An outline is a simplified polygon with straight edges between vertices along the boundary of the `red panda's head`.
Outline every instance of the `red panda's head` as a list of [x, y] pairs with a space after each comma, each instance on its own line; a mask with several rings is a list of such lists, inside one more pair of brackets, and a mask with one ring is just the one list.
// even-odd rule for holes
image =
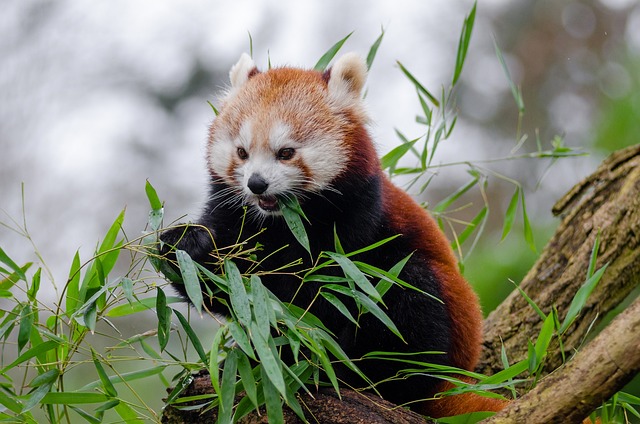
[[332, 189], [332, 183], [345, 171], [357, 149], [355, 135], [365, 125], [366, 117], [361, 98], [361, 91], [366, 79], [367, 70], [364, 61], [357, 54], [347, 54], [341, 57], [332, 68], [324, 73], [294, 68], [276, 68], [260, 73], [251, 58], [244, 53], [237, 64], [232, 67], [230, 73], [231, 88], [224, 99], [219, 114], [211, 125], [208, 149], [208, 165], [212, 176], [229, 186], [228, 195], [236, 197], [263, 215], [278, 214], [277, 198], [294, 195], [304, 199], [306, 193], [315, 193]]

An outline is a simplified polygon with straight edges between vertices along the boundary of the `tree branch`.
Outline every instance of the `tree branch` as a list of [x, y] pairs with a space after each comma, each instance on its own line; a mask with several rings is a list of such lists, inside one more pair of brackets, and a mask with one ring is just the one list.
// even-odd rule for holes
[[623, 312], [604, 330], [569, 362], [565, 366], [542, 379], [536, 387], [493, 417], [483, 421], [483, 424], [534, 423], [579, 423], [595, 409], [626, 385], [640, 370], [640, 297]]
[[[640, 144], [614, 153], [603, 162], [596, 172], [577, 185], [554, 206], [554, 213], [564, 216], [561, 223], [534, 266], [521, 282], [520, 287], [546, 313], [551, 311], [552, 305], [556, 307], [562, 321], [577, 290], [584, 283], [591, 253], [597, 234], [600, 234], [600, 249], [598, 253], [597, 268], [609, 263], [608, 268], [575, 323], [563, 337], [565, 356], [570, 356], [582, 343], [590, 327], [619, 305], [637, 286], [640, 273], [640, 176]], [[511, 361], [515, 362], [527, 358], [527, 347], [529, 339], [539, 333], [541, 322], [540, 318], [518, 291], [514, 291], [502, 304], [486, 318], [484, 328], [484, 349], [477, 371], [490, 375], [502, 370], [501, 349], [503, 343]], [[561, 365], [563, 353], [558, 349], [546, 359], [546, 370], [551, 371]]]

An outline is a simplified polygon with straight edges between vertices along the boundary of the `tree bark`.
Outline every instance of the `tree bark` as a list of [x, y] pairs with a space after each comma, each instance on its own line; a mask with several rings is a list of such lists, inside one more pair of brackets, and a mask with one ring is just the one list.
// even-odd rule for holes
[[[553, 207], [554, 213], [562, 216], [562, 222], [534, 266], [519, 285], [546, 314], [555, 306], [562, 322], [575, 293], [584, 282], [596, 236], [601, 239], [596, 268], [608, 263], [608, 268], [575, 322], [563, 336], [564, 356], [570, 358], [575, 350], [583, 344], [589, 330], [623, 302], [638, 285], [640, 277], [640, 144], [614, 153], [602, 163], [596, 172], [577, 185]], [[636, 301], [561, 369], [546, 377], [528, 394], [513, 402], [502, 412], [485, 422], [492, 423], [516, 423], [579, 422], [605, 400], [622, 388], [640, 369], [640, 299]], [[511, 364], [528, 356], [528, 342], [538, 334], [542, 321], [518, 291], [514, 291], [485, 321], [484, 348], [478, 371], [488, 375], [502, 370], [501, 349], [504, 344]], [[374, 396], [342, 389], [342, 402], [331, 389], [322, 389], [316, 396], [300, 395], [300, 401], [310, 422], [340, 424], [371, 423], [426, 423], [419, 415], [390, 404]], [[180, 411], [168, 405], [162, 418], [165, 423], [215, 422], [215, 411], [209, 411], [204, 415], [191, 411]], [[212, 393], [209, 376], [194, 380], [187, 395]], [[549, 350], [545, 363], [548, 373], [562, 365], [563, 352], [558, 348]], [[266, 414], [253, 413], [245, 418], [242, 423], [266, 423]], [[290, 411], [285, 411], [285, 423], [302, 422]]]
[[577, 353], [575, 357], [563, 367], [542, 379], [536, 387], [496, 415], [484, 421], [483, 424], [552, 423], [579, 423], [595, 409], [630, 381], [640, 370], [640, 297], [622, 313], [585, 348]]
[[[563, 338], [565, 356], [569, 357], [582, 344], [589, 329], [620, 304], [638, 285], [640, 277], [640, 161], [640, 144], [614, 153], [603, 162], [596, 172], [577, 185], [554, 206], [553, 213], [564, 216], [561, 223], [534, 266], [521, 282], [520, 287], [547, 314], [555, 306], [562, 321], [576, 292], [585, 281], [589, 261], [596, 237], [599, 233], [600, 241], [597, 263], [598, 268], [608, 263], [608, 268], [573, 326]], [[484, 324], [484, 344], [482, 357], [477, 370], [485, 374], [493, 374], [503, 369], [500, 355], [502, 344], [508, 353], [510, 362], [514, 363], [526, 358], [528, 342], [538, 334], [542, 323], [540, 318], [518, 291], [514, 291], [502, 304], [487, 317]], [[557, 350], [546, 359], [546, 371], [555, 370], [562, 362], [562, 351]]]

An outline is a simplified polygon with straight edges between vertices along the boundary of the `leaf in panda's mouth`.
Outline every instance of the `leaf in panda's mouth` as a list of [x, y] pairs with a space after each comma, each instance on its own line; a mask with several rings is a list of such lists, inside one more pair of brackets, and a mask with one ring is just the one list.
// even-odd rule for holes
[[305, 249], [311, 255], [309, 240], [301, 218], [304, 218], [308, 221], [301, 208], [297, 198], [293, 197], [286, 197], [288, 198], [278, 199], [277, 202], [287, 225], [296, 239]]

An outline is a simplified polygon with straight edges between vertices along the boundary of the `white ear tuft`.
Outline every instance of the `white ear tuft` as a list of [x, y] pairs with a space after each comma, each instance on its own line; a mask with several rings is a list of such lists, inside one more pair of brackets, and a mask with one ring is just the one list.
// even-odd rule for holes
[[237, 89], [241, 87], [248, 80], [250, 75], [256, 67], [255, 63], [251, 57], [247, 54], [243, 53], [236, 64], [231, 68], [229, 75], [231, 84], [233, 89]]
[[359, 99], [361, 92], [366, 81], [367, 73], [367, 69], [366, 64], [362, 57], [356, 53], [347, 53], [338, 59], [331, 69], [328, 85], [328, 89], [331, 96], [336, 100]]

